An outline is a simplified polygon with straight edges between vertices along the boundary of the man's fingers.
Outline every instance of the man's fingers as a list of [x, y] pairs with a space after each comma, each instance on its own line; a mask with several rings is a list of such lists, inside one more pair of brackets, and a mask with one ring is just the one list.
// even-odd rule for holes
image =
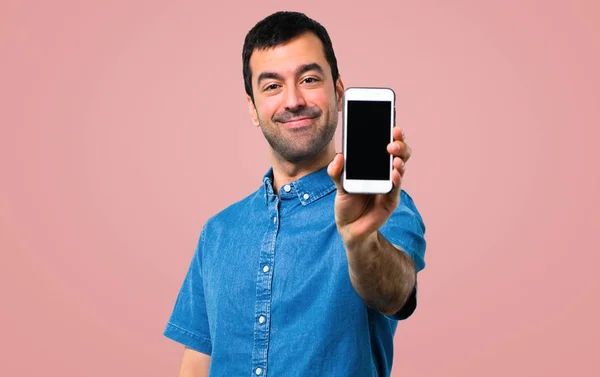
[[412, 152], [412, 149], [405, 142], [399, 141], [395, 141], [392, 143], [388, 144], [387, 149], [388, 153], [389, 153], [396, 157], [400, 157], [404, 162], [408, 161], [411, 156]]
[[397, 126], [393, 128], [393, 136], [394, 140], [403, 141], [407, 140], [405, 135], [404, 130]]
[[393, 167], [397, 170], [398, 170], [401, 176], [405, 175], [404, 174], [405, 169], [405, 165], [404, 161], [400, 158], [399, 157], [395, 157], [393, 160]]
[[401, 185], [402, 177], [400, 173], [397, 169], [393, 169], [392, 172], [392, 179], [393, 187], [390, 193], [387, 194], [387, 199], [388, 197], [390, 201], [394, 201], [399, 197], [401, 189]]
[[393, 136], [394, 142], [389, 144], [392, 146], [388, 148], [388, 152], [394, 155], [394, 156], [402, 158], [405, 162], [409, 160], [412, 154], [412, 150], [406, 142], [406, 137], [405, 133], [403, 129], [397, 126], [393, 127]]

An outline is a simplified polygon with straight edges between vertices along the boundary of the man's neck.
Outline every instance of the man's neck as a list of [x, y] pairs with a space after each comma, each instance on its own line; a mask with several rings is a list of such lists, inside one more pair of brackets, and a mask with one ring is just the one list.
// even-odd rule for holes
[[316, 171], [328, 165], [332, 161], [336, 154], [334, 144], [332, 143], [327, 146], [317, 155], [310, 159], [296, 163], [292, 163], [279, 158], [273, 154], [272, 156], [273, 176], [273, 185], [276, 195], [284, 184], [291, 182]]

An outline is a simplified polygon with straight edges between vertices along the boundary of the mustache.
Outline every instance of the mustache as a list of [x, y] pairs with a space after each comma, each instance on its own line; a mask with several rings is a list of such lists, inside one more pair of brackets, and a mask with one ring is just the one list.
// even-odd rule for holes
[[278, 114], [272, 118], [273, 121], [281, 123], [286, 122], [292, 119], [297, 118], [315, 118], [321, 115], [322, 111], [317, 107], [301, 107], [294, 111], [285, 111], [280, 114]]

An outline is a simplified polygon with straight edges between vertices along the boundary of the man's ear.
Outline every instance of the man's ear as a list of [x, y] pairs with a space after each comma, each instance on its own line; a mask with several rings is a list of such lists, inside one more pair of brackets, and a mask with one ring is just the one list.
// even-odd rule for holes
[[338, 111], [342, 111], [343, 105], [343, 98], [344, 90], [345, 90], [343, 82], [341, 76], [338, 76], [338, 80], [337, 80], [335, 89], [337, 98], [337, 101]]
[[246, 95], [246, 96], [248, 107], [250, 117], [253, 123], [258, 128], [260, 124], [259, 124], [257, 111], [254, 103], [252, 98], [247, 94]]

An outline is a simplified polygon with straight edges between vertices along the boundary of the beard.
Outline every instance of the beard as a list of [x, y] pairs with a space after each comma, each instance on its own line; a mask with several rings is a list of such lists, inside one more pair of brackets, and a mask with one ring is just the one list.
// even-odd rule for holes
[[[259, 123], [264, 136], [273, 150], [285, 160], [292, 163], [296, 163], [307, 160], [312, 158], [322, 151], [329, 143], [332, 139], [335, 133], [338, 119], [336, 110], [328, 113], [323, 113], [319, 108], [315, 107], [308, 108], [302, 107], [295, 111], [287, 111], [283, 113], [275, 115], [270, 122], [266, 122], [259, 118]], [[280, 123], [296, 117], [304, 117], [313, 118], [311, 123], [307, 128], [297, 129], [288, 128]]]

